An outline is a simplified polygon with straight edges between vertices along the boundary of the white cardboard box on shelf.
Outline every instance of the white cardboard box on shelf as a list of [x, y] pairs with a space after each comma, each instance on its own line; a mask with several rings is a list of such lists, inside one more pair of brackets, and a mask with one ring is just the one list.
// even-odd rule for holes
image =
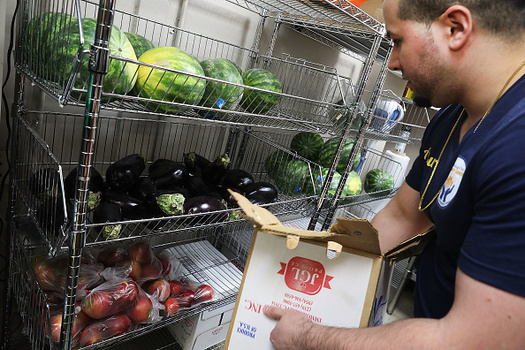
[[225, 340], [234, 308], [234, 302], [228, 304], [212, 310], [208, 310], [193, 316], [179, 321], [172, 325], [168, 326], [170, 331], [183, 350], [203, 350], [208, 348]]
[[282, 225], [277, 218], [264, 209], [253, 205], [236, 194], [237, 199], [247, 218], [254, 223], [255, 233], [225, 345], [225, 349], [273, 349], [268, 337], [276, 323], [261, 312], [265, 304], [300, 310], [315, 322], [320, 324], [339, 327], [367, 327], [381, 324], [385, 313], [393, 261], [415, 253], [429, 235], [425, 233], [400, 245], [384, 255], [380, 254], [377, 232], [367, 220], [339, 218], [328, 232], [308, 231]]

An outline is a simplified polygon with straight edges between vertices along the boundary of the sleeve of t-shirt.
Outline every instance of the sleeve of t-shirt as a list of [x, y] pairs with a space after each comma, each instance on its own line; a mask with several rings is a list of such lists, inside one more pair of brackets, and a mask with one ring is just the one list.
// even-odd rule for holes
[[525, 112], [522, 118], [516, 118], [512, 124], [506, 126], [503, 132], [491, 139], [490, 145], [480, 150], [469, 166], [473, 166], [474, 176], [474, 186], [470, 189], [475, 201], [474, 215], [470, 227], [463, 245], [458, 263], [459, 268], [469, 276], [482, 282], [518, 295], [525, 296], [525, 163], [523, 159], [523, 151], [525, 147], [525, 139], [522, 134], [525, 129]]

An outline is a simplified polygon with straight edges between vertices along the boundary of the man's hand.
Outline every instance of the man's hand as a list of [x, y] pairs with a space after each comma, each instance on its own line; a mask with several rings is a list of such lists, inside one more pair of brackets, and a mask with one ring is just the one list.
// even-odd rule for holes
[[307, 334], [313, 326], [312, 321], [304, 314], [298, 311], [289, 309], [283, 309], [271, 306], [264, 306], [264, 313], [269, 317], [278, 321], [277, 325], [270, 334], [270, 340], [276, 350], [282, 350], [305, 349]]

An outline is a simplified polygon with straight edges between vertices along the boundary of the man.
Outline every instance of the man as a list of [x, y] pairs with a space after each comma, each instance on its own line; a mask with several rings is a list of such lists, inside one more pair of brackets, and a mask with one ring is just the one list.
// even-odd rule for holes
[[525, 148], [525, 6], [524, 0], [383, 0], [386, 29], [395, 43], [388, 68], [401, 71], [416, 96], [414, 100], [420, 104], [444, 107], [432, 120], [423, 137], [420, 154], [402, 186], [386, 207], [371, 222], [379, 231], [381, 250], [385, 251], [402, 241], [435, 225], [437, 234], [435, 239], [429, 243], [421, 257], [416, 288], [415, 318], [367, 329], [343, 329], [314, 324], [297, 311], [266, 307], [266, 315], [279, 321], [269, 338], [277, 349], [525, 349], [525, 168], [522, 155]]

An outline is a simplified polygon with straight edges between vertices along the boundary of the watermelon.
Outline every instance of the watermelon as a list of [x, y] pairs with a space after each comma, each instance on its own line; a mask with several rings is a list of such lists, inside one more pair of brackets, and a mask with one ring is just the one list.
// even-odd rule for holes
[[243, 76], [245, 85], [247, 86], [270, 91], [275, 93], [266, 92], [249, 89], [245, 89], [241, 101], [241, 105], [247, 113], [252, 113], [262, 114], [267, 112], [277, 104], [280, 96], [276, 93], [282, 93], [281, 83], [274, 74], [266, 70], [259, 68], [254, 68], [246, 71]]
[[387, 171], [383, 169], [371, 169], [366, 175], [364, 181], [363, 187], [366, 193], [373, 197], [379, 197], [386, 196], [390, 194], [395, 184], [394, 178], [392, 174]]
[[319, 134], [311, 132], [302, 132], [297, 134], [292, 138], [290, 146], [291, 150], [295, 151], [299, 155], [305, 158], [314, 162], [317, 162], [319, 152], [322, 147], [324, 143], [323, 139]]
[[125, 34], [133, 48], [135, 52], [136, 57], [140, 57], [142, 54], [151, 49], [155, 47], [154, 46], [152, 42], [146, 38], [140, 35], [133, 33], [127, 32], [123, 33]]
[[310, 167], [309, 167], [308, 163], [298, 159], [292, 159], [286, 163], [285, 167], [280, 169], [275, 175], [276, 184], [283, 193], [290, 195], [295, 194], [308, 193], [308, 187], [311, 187]]
[[268, 175], [272, 178], [274, 178], [285, 168], [287, 163], [291, 160], [291, 156], [287, 153], [281, 150], [278, 150], [273, 152], [265, 158], [264, 166], [266, 170]]
[[[332, 138], [326, 141], [321, 148], [319, 155], [318, 163], [324, 167], [330, 167], [331, 164], [338, 147], [340, 139], [336, 137], [337, 138]], [[344, 172], [346, 165], [350, 158], [354, 142], [348, 138], [345, 142], [336, 170], [341, 173]], [[361, 159], [360, 151], [358, 152], [354, 160], [352, 165], [351, 170], [355, 170], [359, 164]]]
[[[228, 110], [234, 108], [239, 101], [244, 90], [242, 87], [211, 81], [207, 81], [204, 94], [199, 104], [205, 107], [210, 107]], [[243, 78], [236, 65], [231, 60], [220, 58], [204, 60], [200, 62], [206, 76], [215, 79], [240, 85], [243, 85]], [[214, 117], [216, 112], [203, 110], [201, 112], [208, 117]]]
[[[194, 57], [179, 48], [167, 46], [150, 49], [137, 59], [142, 62], [167, 68], [185, 73], [191, 74], [196, 76], [188, 75], [150, 67], [141, 64], [138, 70], [136, 89], [140, 97], [172, 103], [181, 103], [191, 105], [198, 104], [204, 93], [206, 85], [206, 80], [196, 77], [205, 75], [199, 61]], [[168, 111], [176, 113], [184, 111], [188, 109], [187, 107], [176, 107], [160, 103], [154, 103], [148, 102], [147, 107], [155, 110]]]
[[[73, 60], [78, 50], [80, 41], [80, 30], [77, 22], [73, 21], [69, 26], [63, 28], [61, 32], [56, 35], [50, 44], [51, 52], [50, 51], [49, 63], [56, 64], [57, 67], [63, 67], [58, 73], [58, 78], [62, 81], [69, 79], [69, 74], [73, 67]], [[110, 59], [108, 71], [104, 79], [103, 91], [107, 93], [124, 94], [128, 93], [134, 86], [136, 79], [136, 73], [137, 65], [114, 59]], [[109, 46], [109, 50], [111, 55], [133, 60], [137, 60], [134, 50], [126, 36], [118, 27], [112, 25]], [[90, 18], [84, 18], [82, 21], [84, 40], [84, 49], [88, 49], [93, 44], [95, 37], [96, 23], [96, 19]], [[85, 54], [75, 82], [75, 87], [80, 88], [85, 87], [88, 81], [90, 73], [88, 69], [89, 56]]]
[[64, 28], [69, 27], [72, 23], [78, 20], [64, 13], [52, 12], [46, 12], [32, 19], [28, 25], [24, 35], [22, 51], [24, 55], [23, 61], [28, 63], [33, 71], [40, 67], [45, 67], [47, 72], [37, 72], [46, 74], [56, 71], [50, 67], [47, 67], [49, 54], [54, 48], [52, 44], [54, 39], [57, 34], [62, 32]]
[[[354, 196], [360, 194], [362, 190], [362, 184], [361, 180], [359, 176], [355, 171], [351, 171], [348, 175], [345, 185], [342, 190], [341, 197], [345, 197]], [[317, 175], [314, 179], [316, 186], [316, 193], [319, 194], [321, 193], [323, 183], [327, 177], [329, 169], [327, 168], [322, 168], [321, 174]], [[341, 181], [341, 175], [336, 171], [333, 176], [330, 185], [328, 189], [328, 198], [334, 197], [336, 191], [340, 181]]]

